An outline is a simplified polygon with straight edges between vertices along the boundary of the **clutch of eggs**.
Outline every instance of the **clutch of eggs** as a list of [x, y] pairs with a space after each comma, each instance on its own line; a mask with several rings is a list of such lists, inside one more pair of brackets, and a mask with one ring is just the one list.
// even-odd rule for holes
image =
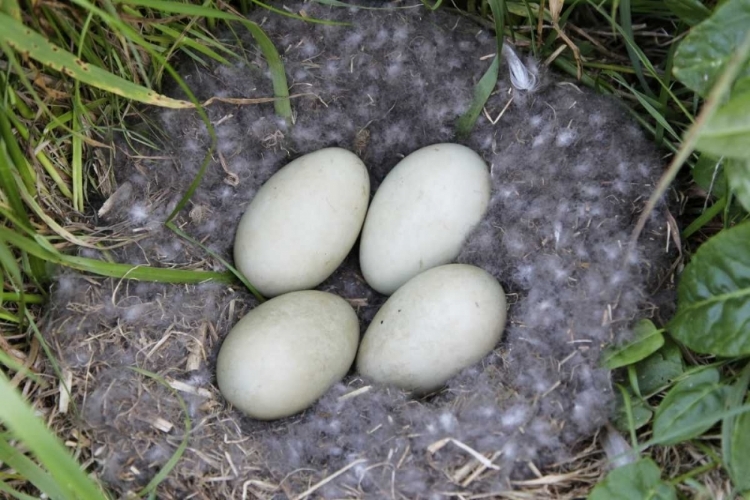
[[[505, 293], [496, 279], [478, 267], [448, 263], [456, 258], [467, 235], [485, 214], [490, 196], [490, 176], [486, 164], [475, 152], [458, 144], [436, 144], [414, 152], [399, 162], [385, 178], [368, 209], [370, 181], [366, 167], [356, 155], [341, 148], [327, 148], [300, 157], [279, 170], [259, 190], [240, 221], [234, 245], [235, 265], [262, 294], [276, 297], [252, 310], [236, 324], [222, 344], [217, 363], [217, 382], [224, 397], [251, 418], [277, 419], [303, 411], [346, 375], [356, 357], [358, 371], [368, 379], [421, 394], [440, 388], [449, 378], [488, 354], [500, 339], [506, 320]], [[376, 315], [359, 345], [359, 328], [356, 313], [346, 301], [332, 294], [308, 290], [322, 283], [339, 267], [353, 246], [361, 230], [360, 257], [363, 276], [369, 285], [383, 294], [393, 294]]]

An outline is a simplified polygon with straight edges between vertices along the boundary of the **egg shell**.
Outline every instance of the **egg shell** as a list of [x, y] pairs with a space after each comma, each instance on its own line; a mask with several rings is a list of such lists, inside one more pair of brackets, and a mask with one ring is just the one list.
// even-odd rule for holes
[[506, 300], [503, 288], [493, 276], [478, 267], [461, 264], [451, 264], [432, 268], [410, 280], [390, 297], [374, 317], [362, 340], [357, 357], [357, 369], [361, 375], [378, 383], [391, 385], [420, 394], [432, 392], [442, 386], [449, 378], [480, 360], [492, 350], [501, 338], [506, 323]]
[[364, 278], [371, 287], [383, 294], [391, 294], [412, 277], [430, 268], [450, 262], [456, 258], [466, 237], [481, 219], [487, 209], [490, 197], [491, 181], [487, 165], [477, 153], [462, 145], [445, 143], [433, 145], [417, 150], [400, 161], [386, 177], [373, 198], [363, 228], [360, 246], [360, 264]]
[[329, 293], [317, 291], [300, 291], [283, 295], [270, 300], [252, 310], [233, 327], [221, 347], [217, 361], [217, 380], [220, 391], [227, 400], [251, 418], [266, 420], [282, 418], [299, 412], [310, 406], [334, 384], [342, 379], [353, 363], [359, 340], [359, 323], [355, 312], [344, 299]]
[[339, 148], [325, 148], [295, 159], [272, 176], [258, 191], [242, 217], [235, 237], [234, 256], [236, 267], [263, 295], [271, 297], [292, 291], [314, 288], [330, 276], [343, 261], [356, 241], [366, 215], [370, 185], [368, 172], [362, 161], [352, 152]]

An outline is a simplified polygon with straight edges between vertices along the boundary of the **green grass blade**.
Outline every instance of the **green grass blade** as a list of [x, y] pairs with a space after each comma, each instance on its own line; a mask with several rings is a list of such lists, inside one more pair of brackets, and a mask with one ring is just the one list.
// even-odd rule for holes
[[[50, 177], [63, 195], [68, 199], [72, 199], [72, 194], [63, 180], [60, 174], [42, 149], [33, 148], [36, 150], [35, 156]], [[23, 141], [29, 141], [30, 137], [29, 129], [13, 113], [9, 113], [7, 117], [10, 121], [12, 126]]]
[[441, 5], [443, 1], [444, 0], [436, 0], [434, 4], [430, 4], [430, 0], [421, 0], [423, 5], [430, 10], [433, 11], [437, 10]]
[[5, 374], [0, 370], [0, 399], [3, 403], [0, 407], [0, 419], [16, 438], [22, 441], [46, 469], [64, 495], [58, 498], [69, 499], [77, 498], [94, 500], [106, 498], [96, 484], [83, 472], [64, 446], [46, 426], [42, 420], [35, 416], [31, 408], [11, 385]]
[[11, 245], [29, 254], [51, 263], [103, 276], [154, 282], [195, 284], [213, 280], [224, 283], [229, 283], [233, 281], [233, 276], [229, 273], [224, 273], [209, 271], [199, 271], [165, 268], [158, 268], [145, 266], [105, 262], [100, 260], [66, 255], [54, 252], [44, 248], [39, 242], [21, 235], [8, 228], [0, 226], [0, 238], [4, 238]]
[[8, 66], [5, 73], [0, 72], [0, 88], [4, 89], [3, 102], [4, 105], [9, 105], [18, 111], [24, 119], [31, 120], [35, 117], [34, 113], [18, 95], [15, 89], [7, 83], [8, 81], [11, 70], [11, 66]]
[[62, 499], [66, 498], [65, 490], [45, 471], [30, 459], [11, 445], [6, 439], [0, 437], [0, 462], [12, 468], [23, 477], [33, 484], [38, 489], [52, 498], [58, 498]]
[[47, 385], [41, 378], [22, 363], [4, 352], [0, 350], [0, 364], [11, 370], [22, 373], [24, 377], [31, 380], [42, 387], [46, 387]]
[[459, 137], [465, 137], [470, 133], [484, 106], [495, 87], [498, 77], [503, 44], [505, 3], [504, 0], [488, 0], [493, 14], [495, 26], [496, 38], [496, 55], [492, 63], [475, 87], [474, 94], [470, 107], [457, 121], [456, 126], [456, 132]]
[[168, 475], [174, 468], [186, 450], [189, 440], [192, 424], [186, 404], [180, 394], [174, 389], [159, 375], [136, 367], [130, 367], [133, 371], [150, 378], [156, 381], [171, 391], [177, 399], [184, 414], [184, 433], [183, 438], [178, 447], [170, 458], [161, 469], [139, 493], [138, 497], [144, 497], [154, 492], [158, 486]]
[[0, 237], [0, 265], [4, 275], [7, 275], [12, 286], [16, 290], [19, 299], [18, 303], [19, 309], [19, 317], [24, 316], [26, 309], [26, 301], [23, 292], [24, 286], [22, 272], [14, 255], [4, 240]]
[[[364, 10], [371, 10], [375, 11], [384, 10], [392, 10], [407, 9], [419, 7], [423, 7], [423, 4], [418, 4], [402, 6], [374, 7], [371, 6], [357, 5], [357, 9]], [[351, 8], [353, 6], [351, 4], [338, 0], [312, 0], [315, 2], [323, 5], [327, 5], [337, 7]]]
[[209, 281], [215, 281], [225, 283], [230, 283], [234, 280], [232, 274], [208, 271], [195, 271], [179, 269], [157, 268], [146, 266], [140, 266], [128, 264], [112, 263], [80, 257], [61, 256], [59, 263], [67, 267], [104, 276], [130, 279], [143, 281], [167, 283], [197, 284]]
[[38, 498], [19, 492], [7, 485], [4, 481], [0, 480], [0, 492], [6, 493], [8, 496], [8, 498], [14, 498], [20, 500], [38, 500]]
[[684, 239], [688, 238], [702, 228], [706, 224], [724, 210], [727, 202], [727, 197], [725, 196], [718, 200], [710, 207], [709, 207], [697, 218], [682, 231], [681, 236]]
[[[12, 167], [12, 162], [7, 153], [6, 147], [9, 141], [5, 141], [0, 141], [0, 188], [7, 198], [11, 210], [16, 217], [19, 225], [23, 228], [30, 229], [31, 225], [22, 200], [22, 195], [15, 177]], [[29, 272], [33, 280], [43, 283], [46, 279], [46, 273], [43, 262], [35, 258], [29, 259]], [[6, 118], [3, 112], [5, 110], [0, 108], [0, 123]], [[11, 136], [11, 141], [15, 143], [15, 138]]]
[[45, 118], [57, 124], [67, 131], [72, 133], [72, 131], [63, 124], [58, 123], [56, 114], [51, 111], [44, 100], [38, 94], [34, 85], [27, 76], [25, 68], [18, 60], [15, 53], [6, 42], [6, 37], [0, 37], [0, 49], [6, 57], [9, 64], [18, 80], [31, 97]]
[[26, 319], [32, 330], [34, 337], [42, 348], [47, 361], [52, 365], [53, 370], [60, 385], [70, 398], [73, 411], [77, 419], [80, 415], [72, 397], [69, 386], [63, 382], [65, 380], [64, 375], [53, 353], [44, 337], [41, 333], [32, 314], [27, 309], [26, 314]]
[[[160, 24], [154, 24], [154, 28], [162, 32], [175, 41], [179, 40], [179, 43], [196, 51], [224, 65], [231, 65], [230, 61], [207, 46], [201, 43], [199, 43], [191, 37], [183, 36], [177, 31], [168, 26]], [[227, 51], [230, 55], [234, 55], [224, 47], [220, 45], [216, 48]], [[197, 34], [192, 35], [197, 37], [203, 35]]]
[[649, 96], [653, 96], [653, 93], [644, 76], [640, 60], [638, 55], [633, 47], [637, 45], [633, 34], [631, 14], [631, 4], [630, 0], [619, 0], [619, 10], [620, 24], [622, 35], [627, 38], [626, 49], [630, 58], [631, 64], [640, 84]]
[[346, 25], [347, 23], [338, 22], [332, 21], [313, 18], [303, 17], [289, 12], [285, 10], [276, 8], [268, 4], [262, 2], [258, 0], [251, 0], [251, 2], [263, 8], [280, 15], [291, 18], [306, 22], [329, 25]]
[[[220, 10], [210, 7], [206, 7], [189, 3], [176, 2], [172, 0], [116, 0], [115, 3], [119, 5], [130, 5], [146, 7], [165, 13], [167, 12], [204, 17], [211, 19], [219, 19], [239, 21], [246, 21], [245, 19], [231, 13]], [[277, 14], [290, 18], [305, 22], [329, 25], [347, 25], [347, 23], [303, 17], [284, 10], [273, 7], [258, 0], [250, 0], [254, 3]]]
[[83, 180], [83, 142], [80, 135], [82, 131], [81, 121], [82, 121], [80, 90], [80, 83], [77, 79], [74, 86], [73, 105], [73, 117], [72, 124], [74, 133], [71, 138], [72, 156], [71, 161], [72, 179], [71, 179], [73, 199], [72, 200], [74, 209], [82, 213], [84, 210], [84, 197], [83, 193], [84, 189]]
[[[750, 33], [748, 33], [737, 49], [712, 88], [699, 116], [687, 132], [679, 149], [667, 170], [662, 176], [650, 196], [631, 234], [628, 253], [632, 253], [638, 238], [646, 223], [647, 218], [651, 215], [657, 204], [672, 183], [681, 168], [691, 155], [697, 143], [705, 124], [716, 112], [720, 104], [730, 89], [733, 82], [742, 69], [742, 65], [750, 53]], [[728, 208], [731, 203], [726, 203]]]
[[[82, 43], [79, 27], [66, 16], [60, 16], [56, 10], [42, 7], [42, 11], [47, 24], [43, 25], [32, 17], [30, 20], [33, 23], [32, 28], [39, 32], [48, 33], [47, 39], [64, 40], [67, 48], [79, 47], [79, 58], [83, 58], [90, 63], [106, 69], [106, 64], [97, 51], [95, 46], [91, 43]], [[54, 34], [49, 33], [50, 28], [54, 30]]]
[[[241, 17], [214, 9], [174, 2], [165, 2], [161, 0], [150, 0], [150, 4], [157, 5], [166, 12], [196, 15], [240, 22], [249, 30], [258, 43], [268, 63], [271, 74], [275, 95], [279, 99], [274, 103], [277, 114], [291, 123], [292, 114], [286, 77], [281, 59], [273, 44], [258, 25]], [[202, 118], [211, 132], [210, 122], [200, 108], [199, 104], [182, 80], [160, 54], [151, 49], [148, 43], [130, 26], [115, 16], [109, 14], [87, 0], [73, 0], [75, 4], [97, 14], [107, 23], [120, 30], [132, 40], [144, 47], [154, 59], [163, 64], [165, 68], [181, 87], [190, 96], [193, 106], [197, 107]], [[131, 5], [140, 5], [144, 0], [134, 0], [129, 2], [119, 2]], [[186, 108], [192, 105], [188, 102]], [[188, 11], [184, 12], [187, 7]]]
[[[7, 141], [3, 141], [0, 145], [0, 187], [7, 198], [11, 210], [21, 219], [23, 224], [28, 226], [29, 224], [25, 209], [12, 169], [12, 161], [7, 152]], [[2, 113], [0, 113], [0, 125], [3, 120]]]
[[[0, 302], [19, 302], [21, 299], [21, 293], [17, 292], [10, 292], [4, 291], [0, 293]], [[45, 300], [44, 296], [37, 294], [30, 294], [26, 293], [22, 295], [24, 300], [27, 304], [43, 304]]]
[[592, 6], [599, 14], [612, 23], [614, 30], [622, 36], [627, 45], [636, 55], [639, 61], [647, 71], [648, 75], [656, 79], [663, 91], [667, 92], [673, 102], [685, 115], [692, 123], [694, 115], [686, 109], [684, 103], [674, 95], [673, 91], [660, 76], [659, 73], [648, 58], [639, 47], [630, 40], [623, 31], [621, 27], [597, 4], [592, 0], [588, 0], [588, 4]]
[[0, 11], [4, 12], [13, 18], [19, 21], [21, 20], [21, 10], [17, 0], [5, 0], [0, 3]]
[[625, 387], [619, 384], [616, 384], [617, 389], [619, 390], [623, 399], [628, 426], [629, 431], [631, 440], [631, 445], [636, 449], [638, 445], [638, 441], [636, 433], [636, 427], [632, 407], [632, 401], [630, 395]]
[[272, 82], [274, 90], [274, 95], [280, 99], [274, 102], [276, 113], [291, 123], [292, 113], [289, 97], [289, 92], [284, 67], [279, 54], [272, 42], [261, 28], [256, 24], [249, 21], [242, 21], [256, 41], [268, 64], [272, 77]]
[[[615, 80], [619, 82], [623, 87], [627, 88], [656, 123], [659, 128], [667, 131], [672, 138], [679, 141], [681, 137], [674, 129], [663, 114], [663, 113], [656, 109], [652, 103], [650, 98], [631, 86], [618, 74], [611, 72], [605, 72], [608, 74]], [[658, 102], [654, 103], [658, 105]]]
[[198, 246], [218, 260], [222, 264], [241, 282], [242, 282], [249, 291], [255, 296], [258, 301], [262, 303], [266, 300], [260, 293], [247, 279], [247, 278], [221, 256], [185, 233], [172, 222], [168, 222], [167, 225], [173, 232], [195, 245]]
[[17, 315], [11, 313], [7, 310], [3, 308], [0, 308], [0, 321], [4, 321], [15, 324], [19, 324], [22, 322]]
[[[124, 264], [108, 263], [96, 260], [77, 257], [60, 256], [54, 252], [48, 252], [51, 261], [77, 269], [104, 275], [151, 281], [194, 283], [212, 279], [223, 281], [231, 281], [231, 273], [218, 273], [150, 268], [144, 272], [144, 267]], [[152, 57], [162, 63], [164, 67], [191, 99], [189, 105], [194, 106], [206, 126], [212, 142], [201, 167], [182, 198], [167, 219], [168, 223], [185, 206], [201, 181], [209, 162], [216, 143], [216, 135], [207, 115], [187, 85], [171, 66], [157, 52], [149, 51]], [[233, 15], [219, 12], [212, 9], [202, 9], [209, 12], [229, 16], [241, 22], [258, 35], [264, 37], [277, 59], [284, 90], [287, 98], [276, 101], [277, 113], [281, 105], [286, 110], [288, 119], [291, 119], [291, 109], [289, 102], [285, 76], [279, 55], [263, 31], [253, 23]], [[128, 25], [92, 4], [87, 0], [75, 0], [75, 3], [98, 15], [108, 23], [119, 28], [131, 38], [148, 50], [149, 47], [145, 40]], [[32, 250], [39, 250], [37, 246], [31, 245]], [[278, 82], [274, 78], [275, 89]], [[174, 6], [175, 4], [167, 2], [167, 4]]]
[[[666, 90], [671, 86], [672, 80], [672, 70], [675, 51], [679, 44], [672, 43], [668, 52], [667, 57], [665, 62], [664, 75], [662, 82], [663, 84], [659, 93], [658, 99], [661, 109], [666, 109], [668, 104], [669, 94]], [[658, 125], [656, 129], [656, 142], [659, 143], [664, 139], [664, 127]]]
[[288, 86], [282, 61], [280, 55], [271, 41], [262, 29], [255, 23], [236, 15], [211, 8], [185, 3], [160, 0], [121, 0], [119, 4], [142, 6], [157, 9], [165, 13], [180, 14], [195, 16], [201, 16], [206, 18], [240, 22], [248, 30], [255, 40], [268, 63], [275, 95], [279, 100], [274, 102], [276, 113], [290, 122], [292, 115]]
[[0, 27], [6, 42], [10, 47], [50, 68], [61, 72], [93, 87], [101, 89], [126, 98], [147, 104], [171, 108], [188, 108], [192, 106], [189, 102], [170, 98], [155, 92], [111, 73], [96, 66], [86, 63], [67, 51], [51, 43], [41, 35], [5, 14], [0, 13]]
[[[732, 459], [733, 455], [732, 451], [732, 439], [734, 432], [734, 427], [738, 423], [739, 417], [725, 419], [722, 423], [722, 448], [723, 462], [724, 466], [736, 484], [738, 480], [736, 473], [749, 465], [745, 463], [733, 463]], [[737, 381], [731, 389], [728, 399], [729, 407], [735, 407], [740, 406], [748, 393], [748, 387], [750, 383], [750, 361], [744, 367]]]
[[[73, 116], [72, 122], [73, 134], [71, 138], [72, 156], [71, 160], [73, 203], [74, 209], [82, 213], [84, 209], [83, 161], [82, 118], [83, 114], [82, 112], [83, 106], [80, 94], [80, 79], [75, 80], [72, 108]], [[89, 13], [80, 31], [79, 51], [77, 57], [80, 61], [83, 48], [85, 45], [86, 38], [93, 15]]]
[[485, 104], [495, 87], [498, 79], [499, 63], [500, 58], [496, 55], [491, 65], [474, 88], [474, 95], [470, 107], [458, 120], [456, 124], [456, 130], [459, 137], [465, 137], [469, 135]]
[[[59, 115], [58, 114], [56, 121], [48, 123], [42, 131], [42, 137], [46, 137], [50, 135], [60, 127], [65, 125], [73, 119], [73, 111], [68, 111]], [[98, 110], [107, 105], [109, 101], [105, 96], [86, 103], [84, 105], [87, 112], [91, 111]]]
[[27, 190], [32, 191], [36, 190], [36, 177], [31, 166], [20, 148], [12, 132], [10, 122], [6, 113], [10, 114], [9, 110], [3, 106], [2, 110], [0, 110], [0, 133], [4, 139], [7, 153], [15, 165], [18, 172], [22, 179]]
[[[3, 272], [9, 276], [11, 282], [16, 289], [21, 290], [23, 286], [23, 281], [21, 269], [19, 267], [15, 257], [4, 240], [0, 238], [0, 266], [2, 266]], [[22, 292], [18, 292], [19, 298], [23, 300]]]

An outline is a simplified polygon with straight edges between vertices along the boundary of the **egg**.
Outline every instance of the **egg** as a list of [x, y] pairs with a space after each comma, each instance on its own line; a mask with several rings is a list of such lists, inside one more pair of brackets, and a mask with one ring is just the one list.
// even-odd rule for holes
[[466, 146], [445, 143], [433, 145], [417, 150], [400, 161], [386, 177], [378, 189], [372, 201], [363, 227], [360, 245], [360, 264], [364, 278], [370, 286], [381, 293], [389, 295], [415, 275], [430, 268], [450, 262], [456, 258], [465, 239], [486, 212], [490, 198], [491, 180], [487, 166], [480, 156]]
[[346, 374], [354, 360], [359, 340], [359, 323], [355, 312], [344, 299], [329, 293], [317, 291], [299, 291], [279, 296], [266, 302], [252, 310], [234, 326], [222, 344], [217, 361], [217, 382], [222, 395], [237, 408], [250, 417], [263, 420], [278, 419], [298, 413], [311, 405]]
[[370, 187], [368, 171], [362, 161], [352, 152], [339, 148], [325, 148], [295, 159], [272, 176], [257, 192], [240, 221], [235, 238], [234, 257], [236, 267], [260, 293], [270, 297], [293, 291], [313, 288], [328, 278], [343, 261], [353, 246], [358, 236], [366, 214]]
[[503, 288], [493, 276], [478, 267], [461, 264], [450, 264], [433, 268], [413, 278], [395, 292], [375, 315], [362, 340], [357, 357], [357, 370], [363, 376], [375, 382], [395, 386], [417, 394], [429, 393], [441, 387], [449, 378], [480, 360], [491, 351], [500, 340], [506, 321], [506, 300]]

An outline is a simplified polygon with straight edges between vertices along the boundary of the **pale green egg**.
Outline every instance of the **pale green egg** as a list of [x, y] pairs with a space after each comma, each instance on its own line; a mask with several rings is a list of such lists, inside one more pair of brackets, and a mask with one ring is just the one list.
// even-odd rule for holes
[[234, 243], [234, 258], [237, 269], [265, 296], [274, 296], [293, 291], [314, 288], [330, 276], [343, 261], [355, 243], [365, 218], [369, 199], [369, 174], [364, 164], [354, 153], [340, 148], [325, 148], [300, 157], [288, 164], [270, 178], [256, 194], [240, 221]]
[[490, 200], [491, 181], [488, 167], [479, 155], [467, 147], [456, 144], [436, 144], [415, 151], [400, 161], [386, 177], [378, 189], [370, 205], [362, 232], [360, 247], [360, 263], [364, 278], [370, 286], [381, 293], [389, 295], [411, 278], [430, 268], [451, 262], [456, 258], [466, 238], [486, 212]]
[[392, 295], [374, 317], [363, 338], [357, 357], [357, 369], [361, 375], [377, 383], [392, 385], [419, 394], [429, 393], [439, 388], [451, 377], [480, 360], [492, 351], [501, 338], [506, 322], [506, 298], [503, 288], [493, 276], [478, 267], [460, 264], [451, 264], [433, 268], [412, 278]]
[[221, 392], [227, 400], [247, 415], [257, 419], [268, 420], [281, 418], [295, 414], [310, 406], [347, 373], [355, 357], [359, 338], [359, 323], [355, 312], [344, 299], [329, 293], [317, 291], [300, 291], [279, 296], [264, 303], [252, 310], [238, 322], [230, 332], [221, 347], [217, 362], [217, 381]]

